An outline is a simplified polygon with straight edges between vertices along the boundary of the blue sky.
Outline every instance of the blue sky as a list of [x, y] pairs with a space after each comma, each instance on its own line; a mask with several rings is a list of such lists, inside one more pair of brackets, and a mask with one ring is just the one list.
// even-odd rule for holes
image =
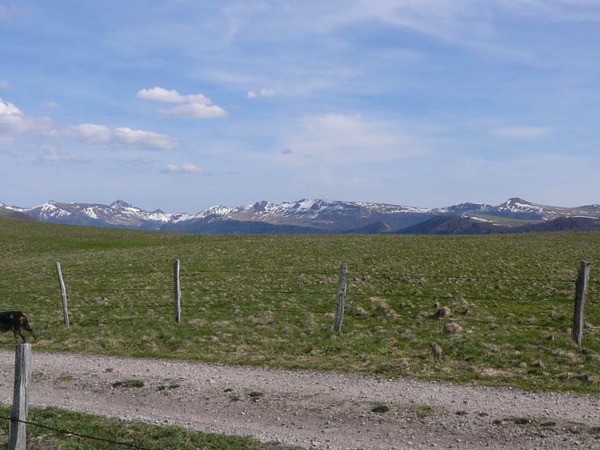
[[0, 202], [20, 206], [35, 206], [49, 200], [108, 203], [121, 198], [144, 209], [194, 213], [218, 204], [233, 206], [264, 200], [279, 202], [310, 198], [384, 202], [412, 206], [439, 207], [466, 201], [496, 204], [516, 195], [537, 203], [567, 206], [600, 203], [600, 6], [597, 0], [283, 0], [158, 1], [0, 0]]

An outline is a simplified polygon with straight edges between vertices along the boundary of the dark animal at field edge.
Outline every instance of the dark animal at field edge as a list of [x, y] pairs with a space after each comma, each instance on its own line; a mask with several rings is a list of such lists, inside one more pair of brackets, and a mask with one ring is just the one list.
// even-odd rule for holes
[[6, 332], [7, 331], [13, 331], [15, 338], [15, 342], [19, 343], [19, 336], [24, 344], [26, 342], [26, 338], [22, 331], [24, 330], [29, 332], [37, 341], [37, 335], [34, 331], [25, 315], [20, 311], [7, 311], [5, 312], [0, 312], [0, 331]]

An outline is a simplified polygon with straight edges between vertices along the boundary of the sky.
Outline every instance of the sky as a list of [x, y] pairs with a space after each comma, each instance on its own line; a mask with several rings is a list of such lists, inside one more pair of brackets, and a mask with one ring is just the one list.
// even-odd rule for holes
[[407, 206], [441, 207], [464, 202], [498, 204], [514, 196], [540, 204], [571, 206], [600, 203], [600, 6], [599, 0], [127, 0], [83, 1], [79, 0], [0, 0], [0, 203], [30, 208], [51, 200], [109, 204], [119, 198], [147, 210], [196, 213], [214, 205], [237, 206], [264, 200], [278, 203], [306, 198], [390, 203]]

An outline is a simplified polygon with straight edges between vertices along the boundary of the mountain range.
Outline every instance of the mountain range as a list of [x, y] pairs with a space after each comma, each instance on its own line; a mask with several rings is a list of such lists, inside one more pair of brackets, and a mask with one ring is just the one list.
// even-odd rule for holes
[[195, 214], [179, 213], [167, 213], [160, 210], [146, 211], [119, 199], [109, 205], [90, 203], [72, 203], [51, 201], [39, 206], [28, 208], [12, 206], [0, 203], [0, 217], [7, 217], [63, 224], [173, 232], [221, 234], [248, 234], [253, 233], [288, 234], [344, 233], [365, 234], [398, 233], [409, 234], [490, 234], [516, 232], [574, 230], [600, 230], [600, 205], [596, 204], [570, 208], [536, 204], [517, 198], [512, 198], [496, 206], [477, 203], [463, 203], [443, 208], [420, 208], [381, 203], [334, 201], [318, 199], [305, 199], [294, 202], [272, 203], [264, 200], [251, 205], [234, 207], [216, 206]]

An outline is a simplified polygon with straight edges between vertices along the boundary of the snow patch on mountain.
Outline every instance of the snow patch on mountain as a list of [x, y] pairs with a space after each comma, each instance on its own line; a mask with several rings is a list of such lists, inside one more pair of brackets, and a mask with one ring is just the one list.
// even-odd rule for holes
[[40, 206], [40, 216], [44, 218], [51, 218], [55, 217], [60, 218], [67, 217], [72, 215], [72, 213], [66, 210], [59, 207], [53, 203], [48, 203]]
[[[237, 224], [244, 224], [240, 230], [251, 230], [250, 222], [262, 223], [261, 227], [254, 229], [275, 230], [274, 226], [309, 229], [313, 232], [371, 232], [366, 230], [397, 230], [420, 223], [437, 215], [453, 215], [465, 217], [481, 222], [506, 225], [506, 219], [529, 222], [545, 221], [561, 217], [600, 217], [600, 204], [595, 204], [573, 208], [539, 205], [515, 197], [497, 206], [481, 203], [462, 203], [442, 208], [425, 208], [361, 201], [355, 202], [305, 198], [297, 201], [276, 203], [263, 200], [247, 205], [233, 207], [217, 205], [195, 214], [181, 213], [166, 213], [161, 210], [145, 211], [122, 200], [117, 200], [108, 205], [88, 203], [72, 203], [51, 201], [33, 208], [10, 207], [0, 202], [0, 207], [23, 213], [38, 220], [66, 224], [188, 232], [203, 232], [208, 229], [214, 232], [225, 229], [229, 232], [235, 232]], [[207, 229], [206, 224], [213, 224]], [[219, 228], [220, 224], [227, 228]]]
[[83, 213], [93, 219], [98, 219], [98, 216], [93, 208], [84, 208], [83, 211]]
[[544, 211], [544, 207], [540, 205], [533, 204], [519, 198], [512, 198], [497, 207], [498, 209], [507, 211], [516, 212], [538, 212], [540, 213]]

